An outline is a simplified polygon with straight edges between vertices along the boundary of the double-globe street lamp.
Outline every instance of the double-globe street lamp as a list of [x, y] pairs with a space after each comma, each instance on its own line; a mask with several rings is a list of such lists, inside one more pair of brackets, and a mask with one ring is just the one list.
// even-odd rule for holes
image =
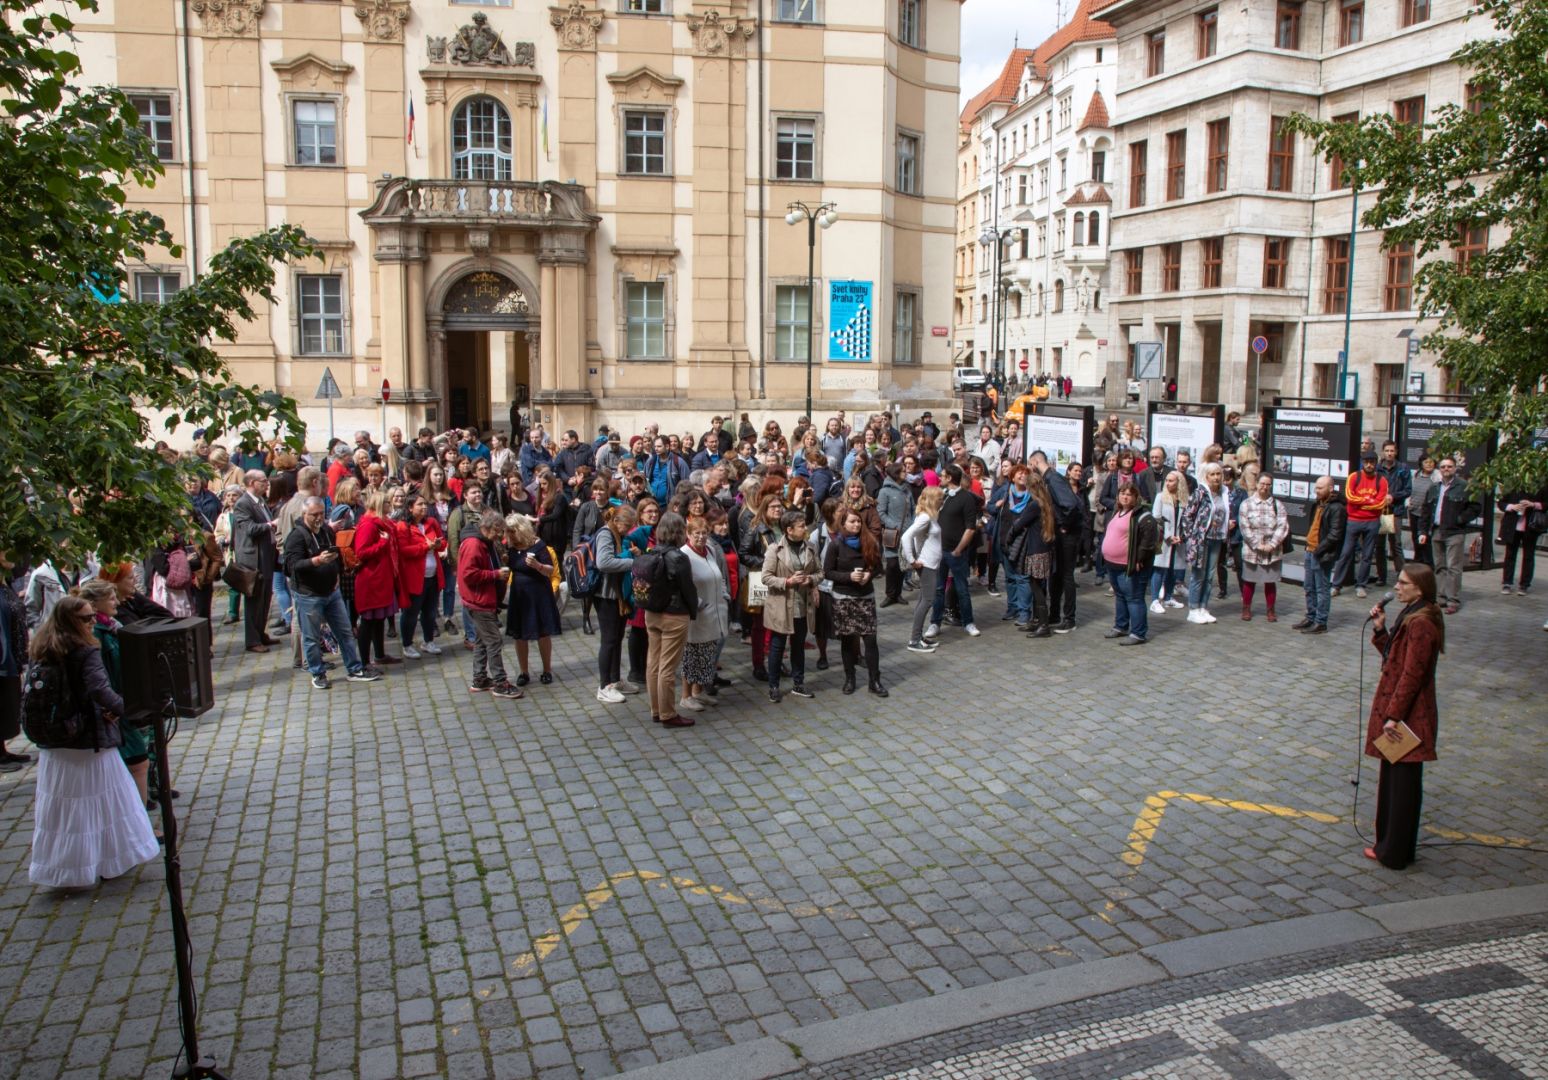
[[806, 367], [806, 416], [811, 423], [813, 415], [812, 376], [815, 349], [814, 339], [815, 317], [817, 306], [814, 285], [814, 270], [816, 230], [819, 225], [824, 229], [829, 228], [838, 218], [836, 204], [825, 202], [812, 206], [802, 202], [788, 203], [788, 212], [785, 218], [788, 225], [796, 225], [805, 220], [808, 226], [808, 263], [807, 286], [808, 310], [807, 314], [808, 332]]
[[994, 227], [986, 227], [978, 239], [985, 245], [995, 245], [995, 256], [994, 309], [991, 313], [991, 371], [987, 374], [1003, 387], [1006, 373], [1003, 354], [1009, 329], [1002, 325], [1007, 305], [1008, 291], [1003, 276], [1003, 268], [1006, 245], [1016, 236], [1018, 230], [1008, 227], [997, 231]]

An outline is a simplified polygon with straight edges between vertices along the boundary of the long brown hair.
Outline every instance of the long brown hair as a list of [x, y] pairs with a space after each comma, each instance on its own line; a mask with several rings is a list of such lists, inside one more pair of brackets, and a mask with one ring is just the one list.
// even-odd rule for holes
[[70, 652], [79, 647], [97, 647], [97, 640], [91, 628], [96, 613], [91, 603], [77, 596], [65, 596], [58, 601], [32, 637], [29, 647], [29, 655], [32, 660], [42, 662], [62, 662]]
[[880, 547], [873, 533], [866, 527], [864, 517], [854, 506], [845, 506], [842, 511], [840, 525], [841, 537], [847, 537], [847, 521], [851, 516], [861, 524], [858, 535], [861, 555], [865, 566], [868, 571], [874, 572], [881, 567], [882, 560]]
[[1057, 524], [1051, 495], [1043, 478], [1036, 470], [1028, 470], [1028, 491], [1040, 508], [1041, 531], [1045, 542], [1052, 543], [1055, 539]]
[[1445, 641], [1445, 630], [1443, 614], [1436, 601], [1438, 588], [1434, 570], [1428, 565], [1415, 561], [1406, 562], [1401, 573], [1407, 575], [1410, 581], [1420, 593], [1420, 603], [1408, 617], [1427, 620], [1433, 624], [1438, 635], [1439, 651], [1444, 653]]

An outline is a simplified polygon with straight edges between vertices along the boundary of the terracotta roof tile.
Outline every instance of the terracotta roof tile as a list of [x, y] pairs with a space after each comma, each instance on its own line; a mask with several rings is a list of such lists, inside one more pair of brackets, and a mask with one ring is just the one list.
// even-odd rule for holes
[[1011, 51], [999, 76], [978, 94], [971, 98], [962, 111], [960, 118], [963, 130], [967, 130], [983, 108], [993, 102], [1013, 102], [1016, 97], [1025, 65], [1034, 50], [1017, 48]]
[[[1038, 77], [1047, 79], [1049, 63], [1064, 49], [1081, 42], [1116, 39], [1116, 31], [1111, 25], [1093, 18], [1091, 14], [1112, 0], [1081, 0], [1071, 20], [1057, 30], [1034, 49], [1013, 49], [997, 79], [967, 102], [959, 118], [963, 131], [967, 130], [985, 106], [994, 102], [1015, 102], [1025, 64], [1030, 60]], [[1108, 126], [1105, 104], [1101, 105], [1102, 124], [1081, 126]], [[1092, 104], [1101, 103], [1100, 94]], [[1087, 118], [1092, 115], [1088, 107]]]
[[1084, 116], [1076, 131], [1083, 131], [1089, 128], [1109, 128], [1111, 124], [1104, 98], [1099, 91], [1094, 91]]

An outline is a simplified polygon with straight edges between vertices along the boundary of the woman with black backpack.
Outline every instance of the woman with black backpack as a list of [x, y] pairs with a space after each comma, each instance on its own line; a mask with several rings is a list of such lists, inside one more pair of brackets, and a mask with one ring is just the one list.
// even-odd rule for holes
[[78, 890], [118, 876], [157, 857], [159, 848], [134, 782], [117, 751], [121, 738], [118, 720], [124, 707], [121, 697], [112, 689], [93, 630], [96, 614], [92, 605], [79, 597], [62, 598], [34, 635], [29, 652], [32, 661], [24, 684], [23, 721], [29, 737], [40, 747], [30, 879], [34, 884]]

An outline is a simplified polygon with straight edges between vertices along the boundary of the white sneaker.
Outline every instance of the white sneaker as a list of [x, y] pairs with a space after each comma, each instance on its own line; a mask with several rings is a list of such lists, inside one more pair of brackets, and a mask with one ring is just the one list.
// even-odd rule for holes
[[719, 703], [718, 699], [712, 695], [705, 694], [703, 695], [695, 695], [691, 700], [695, 702], [702, 708], [709, 708], [718, 707]]
[[408, 646], [402, 650], [403, 656], [408, 659], [418, 659], [422, 658], [420, 652], [412, 646]]
[[974, 623], [967, 623], [964, 628], [965, 632], [971, 637], [975, 637], [980, 636], [981, 632]]
[[1201, 624], [1206, 621], [1201, 616], [1201, 610], [1195, 608], [1188, 611], [1187, 621], [1190, 623]]
[[631, 695], [640, 693], [642, 688], [635, 685], [625, 680], [620, 680], [611, 687], [621, 694]]
[[928, 640], [932, 640], [938, 637], [939, 633], [939, 625], [931, 622], [927, 627], [924, 633], [924, 638]]
[[1184, 603], [1170, 598], [1165, 601], [1165, 607], [1171, 609], [1181, 609], [1185, 607]]
[[1149, 611], [1154, 614], [1164, 614], [1166, 610], [1161, 600], [1153, 600], [1149, 606]]
[[443, 651], [441, 647], [431, 642], [425, 642], [422, 647], [422, 652], [432, 655], [442, 655]]
[[704, 711], [704, 707], [697, 699], [690, 697], [686, 697], [678, 702], [678, 709], [680, 713], [685, 710], [691, 712], [700, 712]]
[[1217, 618], [1211, 613], [1207, 609], [1201, 608], [1200, 612], [1203, 622], [1211, 624], [1217, 622]]
[[614, 686], [607, 686], [599, 689], [596, 694], [596, 699], [600, 702], [608, 704], [616, 704], [624, 702], [625, 698]]

